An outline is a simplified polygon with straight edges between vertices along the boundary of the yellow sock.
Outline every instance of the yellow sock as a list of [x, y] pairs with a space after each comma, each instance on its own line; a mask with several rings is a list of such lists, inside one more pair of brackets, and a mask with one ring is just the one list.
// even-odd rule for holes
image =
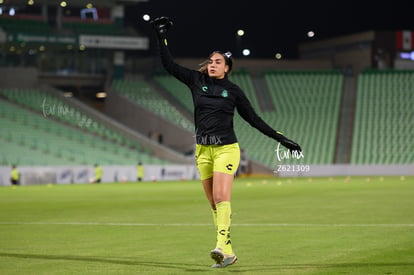
[[216, 247], [221, 248], [224, 253], [229, 255], [233, 254], [230, 235], [231, 213], [231, 205], [229, 201], [224, 201], [216, 204], [217, 214], [217, 240]]

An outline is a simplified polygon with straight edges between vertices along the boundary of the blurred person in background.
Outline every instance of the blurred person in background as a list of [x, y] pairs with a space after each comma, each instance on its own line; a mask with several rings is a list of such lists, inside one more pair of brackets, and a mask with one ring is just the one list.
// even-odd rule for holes
[[137, 166], [137, 181], [142, 181], [144, 176], [144, 170], [143, 166], [141, 162], [139, 162]]
[[101, 183], [103, 173], [103, 169], [102, 168], [99, 164], [95, 164], [94, 173], [94, 178], [93, 183]]
[[20, 175], [18, 170], [16, 166], [17, 165], [12, 165], [11, 175], [10, 176], [10, 180], [12, 185], [15, 186], [20, 184], [19, 179], [20, 179]]

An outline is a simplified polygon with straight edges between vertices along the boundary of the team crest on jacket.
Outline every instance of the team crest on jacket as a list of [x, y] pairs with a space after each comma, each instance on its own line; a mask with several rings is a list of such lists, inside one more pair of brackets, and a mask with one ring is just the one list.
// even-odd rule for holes
[[225, 98], [228, 97], [228, 91], [227, 90], [223, 90], [221, 94], [221, 96]]
[[208, 86], [204, 86], [206, 85], [202, 86], [202, 90], [203, 92], [207, 92], [208, 88]]

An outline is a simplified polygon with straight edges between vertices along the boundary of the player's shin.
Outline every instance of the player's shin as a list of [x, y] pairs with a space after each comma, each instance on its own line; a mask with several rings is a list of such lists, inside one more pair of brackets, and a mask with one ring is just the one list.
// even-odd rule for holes
[[221, 248], [223, 252], [228, 255], [233, 254], [230, 235], [231, 215], [231, 205], [229, 201], [224, 201], [216, 204], [217, 214], [217, 239], [216, 248]]

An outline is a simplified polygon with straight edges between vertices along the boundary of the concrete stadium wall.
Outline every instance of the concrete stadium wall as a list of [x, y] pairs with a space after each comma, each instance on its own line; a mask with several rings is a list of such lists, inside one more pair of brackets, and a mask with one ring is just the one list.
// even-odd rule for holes
[[38, 72], [37, 68], [11, 67], [0, 67], [0, 88], [20, 88], [22, 89], [27, 88], [31, 88], [35, 87], [38, 83]]
[[[90, 183], [94, 177], [94, 166], [21, 166], [17, 167], [20, 174], [20, 185], [52, 184]], [[166, 166], [158, 165], [144, 165], [144, 181], [188, 180], [199, 179], [198, 171], [195, 165], [170, 165]], [[132, 182], [137, 180], [137, 171], [136, 166], [108, 166], [102, 165], [103, 172], [102, 183], [113, 182]], [[7, 166], [0, 166], [0, 186], [6, 186], [10, 185], [10, 179], [11, 167]]]
[[288, 165], [283, 164], [276, 166], [275, 173], [276, 175], [282, 177], [307, 177], [330, 176], [410, 176], [414, 175], [414, 164], [398, 165], [351, 165], [347, 164], [325, 165]]
[[[311, 177], [334, 176], [414, 176], [414, 164], [408, 164], [406, 165], [281, 165], [276, 168], [274, 175], [278, 177]], [[41, 166], [37, 167], [31, 166], [22, 166], [17, 168], [21, 175], [21, 185], [47, 184], [55, 184], [90, 183], [94, 176], [94, 166]], [[144, 181], [190, 180], [195, 179], [199, 179], [198, 171], [195, 165], [144, 165]], [[113, 182], [131, 182], [136, 181], [137, 170], [135, 166], [102, 166], [104, 172], [103, 174], [102, 183]], [[7, 166], [0, 166], [0, 186], [6, 186], [10, 185], [10, 179], [11, 167]]]

